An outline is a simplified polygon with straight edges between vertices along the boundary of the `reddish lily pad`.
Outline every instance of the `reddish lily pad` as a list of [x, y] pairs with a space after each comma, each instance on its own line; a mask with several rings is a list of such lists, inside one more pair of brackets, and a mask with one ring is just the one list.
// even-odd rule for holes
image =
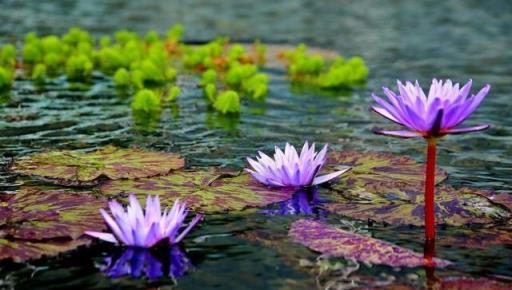
[[0, 223], [1, 231], [6, 235], [15, 239], [34, 240], [38, 240], [56, 238], [68, 238], [75, 239], [81, 236], [85, 230], [102, 230], [104, 226], [103, 220], [98, 210], [106, 206], [106, 201], [97, 199], [86, 193], [75, 194], [62, 190], [39, 191], [37, 188], [23, 187], [5, 203], [1, 206], [0, 215]]
[[450, 234], [441, 236], [438, 240], [438, 245], [442, 247], [447, 246], [461, 248], [480, 249], [484, 250], [497, 245], [512, 245], [512, 231], [509, 229], [499, 227], [472, 229], [463, 227], [455, 229], [451, 229]]
[[75, 248], [86, 243], [87, 239], [78, 240], [85, 230], [91, 230], [102, 231], [105, 227], [98, 209], [106, 207], [106, 202], [95, 198], [87, 193], [74, 194], [63, 190], [52, 190], [40, 191], [35, 188], [24, 187], [0, 205], [0, 259], [10, 258], [17, 262], [40, 257], [44, 255], [52, 255]]
[[159, 195], [162, 204], [170, 205], [177, 199], [185, 201], [194, 209], [206, 212], [214, 212], [228, 210], [241, 210], [247, 207], [259, 207], [291, 198], [295, 191], [288, 189], [276, 189], [267, 187], [257, 182], [250, 175], [245, 173], [237, 174], [227, 173], [214, 168], [184, 171], [177, 171], [170, 175], [130, 180], [118, 180], [108, 181], [101, 185], [100, 189], [105, 195], [110, 196], [121, 194], [133, 193], [143, 196], [150, 194]]
[[90, 243], [90, 239], [64, 240], [65, 241], [58, 240], [38, 241], [20, 240], [0, 239], [0, 260], [7, 259], [9, 258], [18, 263], [33, 259], [38, 259], [44, 256], [54, 256], [64, 252], [73, 250], [80, 246]]
[[[454, 277], [450, 276], [448, 277], [436, 278], [436, 280], [429, 283], [428, 289], [458, 290], [507, 290], [512, 289], [512, 284], [508, 283], [505, 283], [490, 279], [482, 277], [475, 278], [473, 277]], [[414, 290], [419, 288], [412, 286], [404, 284], [391, 284], [389, 285], [380, 285], [374, 288], [367, 288], [365, 289], [394, 290]]]
[[[424, 221], [424, 211], [423, 192], [421, 188], [390, 183], [388, 187], [379, 182], [377, 183], [369, 183], [364, 187], [358, 187], [332, 195], [335, 202], [326, 205], [327, 210], [353, 218], [399, 225], [409, 225], [422, 226]], [[456, 189], [446, 186], [438, 187], [435, 197], [436, 209], [436, 220], [437, 224], [457, 225], [502, 223], [512, 218], [512, 212], [507, 207], [488, 198], [478, 190], [466, 188]]]
[[154, 176], [156, 175], [167, 174], [172, 170], [183, 168], [185, 163], [183, 159], [178, 155], [172, 153], [158, 152], [154, 152], [137, 149], [122, 149], [112, 146], [106, 146], [96, 151], [87, 153], [74, 151], [60, 151], [46, 152], [20, 158], [13, 163], [10, 170], [26, 175], [33, 175], [45, 178], [50, 179], [59, 184], [66, 185], [79, 185], [97, 182], [102, 177], [112, 179], [129, 179]]
[[[385, 183], [389, 182], [398, 183], [414, 186], [420, 186], [424, 183], [425, 165], [421, 164], [406, 156], [399, 156], [388, 153], [348, 151], [335, 151], [328, 154], [327, 167], [346, 166], [351, 166], [351, 171], [346, 174], [344, 179], [334, 187], [338, 189], [344, 189], [356, 186], [364, 186], [369, 183], [374, 182], [381, 182]], [[436, 183], [440, 183], [448, 177], [445, 171], [438, 169], [436, 173]]]
[[[381, 264], [396, 267], [416, 267], [424, 265], [424, 258], [422, 254], [392, 244], [384, 241], [342, 230], [322, 222], [312, 220], [302, 219], [293, 223], [288, 234], [294, 241], [303, 245], [315, 251], [332, 256], [353, 259], [362, 262], [372, 264]], [[435, 262], [438, 267], [444, 267], [450, 264], [448, 261], [436, 258]]]

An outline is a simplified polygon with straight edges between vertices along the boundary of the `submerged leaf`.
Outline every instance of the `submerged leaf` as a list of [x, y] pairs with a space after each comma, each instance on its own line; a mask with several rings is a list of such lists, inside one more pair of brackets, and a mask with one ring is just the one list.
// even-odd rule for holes
[[72, 185], [98, 181], [99, 177], [106, 177], [111, 179], [134, 178], [146, 177], [168, 173], [172, 170], [179, 169], [184, 167], [184, 159], [174, 153], [154, 152], [137, 149], [122, 149], [112, 146], [107, 146], [93, 152], [87, 153], [72, 151], [60, 151], [46, 152], [20, 158], [14, 162], [11, 170], [22, 174], [39, 176], [52, 179], [59, 184]]
[[162, 203], [166, 205], [171, 205], [177, 199], [187, 202], [190, 207], [207, 212], [213, 212], [227, 210], [241, 210], [248, 206], [260, 207], [272, 203], [289, 199], [293, 194], [293, 190], [279, 189], [274, 189], [261, 185], [248, 174], [244, 173], [237, 175], [229, 174], [214, 168], [191, 171], [178, 171], [166, 176], [159, 176], [148, 178], [143, 178], [132, 180], [115, 180], [106, 182], [99, 188], [103, 193], [110, 196], [121, 194], [134, 193], [138, 195], [144, 196], [148, 194], [159, 195]]
[[[408, 186], [401, 184], [386, 183], [388, 184], [370, 182], [364, 187], [356, 187], [352, 189], [340, 192], [331, 196], [335, 202], [325, 205], [328, 210], [339, 214], [358, 219], [389, 223], [389, 224], [422, 226], [424, 222], [424, 199], [422, 187]], [[436, 223], [452, 225], [479, 224], [499, 223], [512, 218], [512, 212], [504, 206], [487, 198], [479, 190], [466, 188], [457, 189], [447, 186], [442, 186], [437, 189], [435, 196]]]
[[61, 190], [55, 190], [39, 191], [38, 189], [25, 187], [21, 189], [0, 206], [0, 230], [1, 236], [0, 259], [11, 258], [15, 261], [21, 261], [46, 255], [53, 255], [74, 248], [87, 242], [89, 240], [73, 240], [82, 236], [84, 231], [93, 229], [101, 232], [105, 227], [98, 210], [106, 205], [104, 200], [97, 199], [86, 193], [75, 194]]
[[[382, 264], [394, 267], [416, 267], [424, 265], [424, 259], [422, 254], [380, 240], [339, 229], [335, 227], [318, 221], [301, 219], [293, 223], [288, 234], [295, 242], [300, 243], [311, 249], [331, 256], [347, 258], [371, 264]], [[440, 259], [435, 259], [436, 266], [441, 267], [447, 266], [451, 263]]]

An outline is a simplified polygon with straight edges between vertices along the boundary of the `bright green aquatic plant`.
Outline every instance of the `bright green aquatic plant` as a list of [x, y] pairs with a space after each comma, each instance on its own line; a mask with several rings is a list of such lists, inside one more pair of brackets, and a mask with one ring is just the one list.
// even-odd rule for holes
[[11, 70], [7, 68], [1, 67], [0, 68], [0, 90], [5, 90], [11, 88], [13, 83], [13, 74]]
[[201, 74], [201, 78], [200, 85], [204, 87], [208, 85], [209, 84], [214, 84], [215, 86], [218, 76], [217, 72], [213, 69], [209, 69], [207, 70]]
[[62, 40], [65, 43], [71, 46], [75, 46], [76, 47], [83, 43], [87, 43], [91, 44], [93, 43], [93, 39], [89, 32], [77, 27], [73, 27], [69, 29], [67, 33], [63, 35]]
[[124, 88], [128, 87], [131, 83], [131, 78], [129, 72], [124, 68], [119, 68], [115, 73], [113, 77], [113, 80], [116, 87]]
[[14, 45], [10, 44], [5, 44], [2, 48], [0, 52], [0, 65], [7, 67], [14, 67], [16, 63], [16, 49]]
[[326, 61], [322, 55], [308, 54], [306, 45], [301, 44], [294, 50], [283, 52], [280, 56], [285, 62], [287, 66], [287, 70], [288, 74], [293, 81], [302, 82], [320, 87], [324, 89], [336, 89], [349, 87], [363, 84], [367, 79], [369, 71], [361, 57], [354, 57], [348, 60], [343, 59], [341, 56], [336, 57], [334, 61]]
[[236, 91], [228, 90], [218, 95], [213, 105], [216, 110], [224, 114], [233, 113], [239, 113], [240, 111], [240, 99], [239, 95]]
[[213, 104], [215, 102], [216, 98], [217, 88], [215, 84], [214, 83], [210, 83], [206, 85], [203, 90], [204, 94], [210, 102], [211, 103]]
[[250, 97], [255, 100], [260, 100], [264, 98], [268, 92], [268, 75], [261, 73], [257, 73], [242, 82], [242, 90]]
[[151, 90], [144, 89], [139, 91], [135, 94], [134, 98], [131, 104], [132, 110], [141, 112], [150, 113], [162, 110], [161, 109], [161, 97]]
[[44, 64], [40, 63], [35, 66], [32, 72], [32, 73], [31, 77], [35, 84], [41, 85], [44, 84], [47, 80], [48, 77], [47, 70], [46, 66]]
[[76, 81], [88, 81], [92, 75], [93, 69], [93, 64], [91, 60], [86, 55], [82, 54], [78, 54], [70, 57], [66, 63], [66, 73], [69, 80]]
[[177, 98], [181, 91], [180, 87], [176, 86], [172, 86], [168, 91], [166, 99], [170, 102], [174, 101]]

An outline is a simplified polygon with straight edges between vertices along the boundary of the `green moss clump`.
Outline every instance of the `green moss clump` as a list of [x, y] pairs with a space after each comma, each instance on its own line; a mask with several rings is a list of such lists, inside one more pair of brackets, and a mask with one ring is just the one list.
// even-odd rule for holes
[[13, 83], [13, 74], [11, 70], [7, 68], [1, 67], [0, 68], [0, 90], [5, 90], [11, 88]]
[[23, 61], [25, 64], [32, 65], [39, 62], [43, 59], [43, 52], [41, 48], [40, 43], [39, 41], [32, 41], [34, 42], [25, 43], [22, 53], [23, 57]]
[[161, 98], [152, 91], [147, 89], [144, 89], [137, 92], [131, 104], [132, 110], [140, 112], [150, 113], [161, 110]]
[[87, 43], [91, 44], [93, 43], [93, 39], [91, 35], [88, 32], [77, 27], [71, 27], [66, 34], [64, 34], [62, 38], [63, 42], [71, 46], [77, 46], [81, 43]]
[[59, 55], [55, 53], [49, 53], [44, 56], [43, 62], [47, 69], [50, 74], [56, 74], [59, 70], [63, 61], [61, 57], [59, 57]]
[[264, 98], [268, 92], [268, 76], [262, 73], [258, 73], [249, 78], [244, 80], [242, 84], [243, 91], [251, 98], [256, 100], [260, 100]]
[[175, 100], [178, 96], [180, 94], [181, 90], [178, 86], [172, 86], [169, 90], [167, 96], [167, 101], [171, 102]]
[[183, 26], [180, 24], [176, 24], [170, 28], [167, 33], [166, 37], [168, 41], [175, 43], [179, 42], [183, 36], [184, 30]]
[[16, 49], [14, 45], [10, 44], [5, 44], [2, 48], [0, 52], [0, 65], [8, 67], [14, 67], [16, 63]]
[[253, 76], [257, 72], [257, 68], [255, 65], [247, 64], [241, 64], [237, 62], [232, 62], [234, 63], [230, 63], [230, 67], [225, 76], [225, 81], [228, 86], [233, 89], [237, 90], [242, 87], [242, 82], [247, 79]]
[[288, 73], [292, 80], [313, 84], [325, 89], [336, 89], [358, 85], [364, 83], [368, 77], [369, 71], [362, 58], [358, 57], [354, 57], [346, 61], [339, 55], [334, 61], [328, 63], [319, 55], [309, 55], [306, 51], [306, 46], [302, 44], [298, 46], [295, 50], [284, 52], [282, 56], [288, 66]]
[[234, 113], [239, 113], [240, 111], [240, 98], [237, 92], [236, 91], [228, 90], [218, 95], [213, 105], [215, 109], [223, 114]]
[[78, 54], [70, 57], [66, 63], [66, 73], [69, 80], [78, 81], [88, 81], [92, 74], [93, 68], [93, 64], [91, 60], [86, 55], [82, 54]]
[[127, 87], [130, 85], [131, 79], [129, 72], [124, 68], [119, 68], [115, 73], [113, 77], [113, 80], [116, 87]]
[[204, 87], [205, 86], [209, 84], [215, 84], [217, 79], [217, 72], [213, 69], [209, 69], [207, 70], [201, 74], [201, 78], [200, 85]]
[[44, 64], [40, 63], [35, 66], [32, 72], [31, 78], [36, 84], [40, 85], [44, 84], [47, 80], [48, 77], [47, 70], [46, 66]]
[[144, 38], [144, 41], [148, 44], [154, 44], [160, 41], [160, 38], [157, 32], [153, 30], [151, 30], [147, 32]]
[[204, 94], [210, 102], [211, 103], [213, 104], [215, 102], [216, 98], [217, 88], [215, 84], [211, 83], [208, 83], [204, 88]]

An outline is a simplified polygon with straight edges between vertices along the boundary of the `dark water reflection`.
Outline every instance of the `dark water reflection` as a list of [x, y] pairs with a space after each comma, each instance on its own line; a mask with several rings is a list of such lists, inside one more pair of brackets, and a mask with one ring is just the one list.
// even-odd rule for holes
[[[178, 79], [183, 92], [175, 106], [164, 109], [155, 121], [134, 123], [126, 97], [121, 97], [98, 75], [96, 84], [88, 88], [70, 88], [59, 79], [44, 89], [33, 88], [30, 82], [18, 81], [13, 92], [0, 97], [0, 151], [7, 155], [21, 155], [49, 148], [92, 149], [102, 145], [136, 146], [183, 153], [193, 165], [243, 166], [245, 156], [254, 154], [257, 149], [271, 150], [276, 143], [292, 142], [300, 145], [305, 139], [331, 143], [333, 148], [386, 151], [408, 154], [422, 161], [424, 143], [420, 140], [405, 141], [371, 135], [371, 127], [390, 125], [369, 111], [370, 91], [379, 91], [382, 85], [393, 86], [396, 79], [417, 79], [427, 85], [432, 77], [449, 78], [463, 82], [472, 77], [476, 89], [489, 82], [492, 86], [491, 93], [469, 123], [490, 123], [494, 126], [486, 132], [445, 138], [439, 145], [439, 164], [450, 173], [449, 184], [457, 186], [470, 186], [506, 192], [511, 191], [512, 155], [512, 49], [512, 2], [507, 0], [389, 1], [246, 1], [214, 1], [198, 0], [176, 1], [128, 1], [112, 0], [71, 1], [1, 0], [0, 5], [0, 41], [19, 41], [24, 33], [34, 30], [40, 33], [63, 33], [69, 26], [78, 25], [100, 35], [122, 28], [143, 32], [153, 29], [163, 32], [173, 23], [180, 22], [186, 27], [185, 38], [190, 41], [204, 41], [220, 34], [242, 41], [258, 38], [265, 42], [296, 44], [302, 42], [335, 50], [344, 55], [363, 55], [370, 67], [371, 73], [367, 88], [325, 96], [300, 88], [291, 88], [280, 71], [268, 71], [272, 76], [270, 91], [266, 103], [246, 104], [239, 117], [223, 117], [209, 111], [190, 77]], [[291, 244], [286, 247], [266, 247], [240, 234], [263, 231], [270, 237], [283, 236], [294, 216], [267, 216], [250, 210], [241, 214], [209, 216], [185, 243], [184, 247], [195, 268], [178, 281], [178, 289], [312, 289], [329, 285], [341, 286], [404, 281], [412, 285], [423, 285], [423, 269], [413, 269], [400, 272], [381, 266], [354, 265], [341, 259], [325, 260], [300, 246]], [[151, 282], [123, 278], [110, 280], [94, 265], [106, 254], [103, 246], [98, 244], [48, 261], [38, 261], [26, 267], [7, 265], [0, 271], [1, 287], [16, 283], [18, 289], [146, 289], [152, 286], [170, 289], [174, 282], [166, 279]], [[473, 275], [512, 275], [511, 246], [489, 246], [484, 249], [471, 249], [456, 243], [438, 245], [437, 253], [443, 257], [457, 262], [455, 267], [435, 274], [460, 275], [460, 270]], [[366, 224], [329, 216], [331, 222], [422, 252], [422, 229], [373, 227], [370, 231]], [[457, 229], [439, 230], [440, 238], [449, 240]], [[15, 189], [14, 180], [5, 177], [0, 185], [5, 189]], [[320, 275], [311, 268], [325, 269]]]

